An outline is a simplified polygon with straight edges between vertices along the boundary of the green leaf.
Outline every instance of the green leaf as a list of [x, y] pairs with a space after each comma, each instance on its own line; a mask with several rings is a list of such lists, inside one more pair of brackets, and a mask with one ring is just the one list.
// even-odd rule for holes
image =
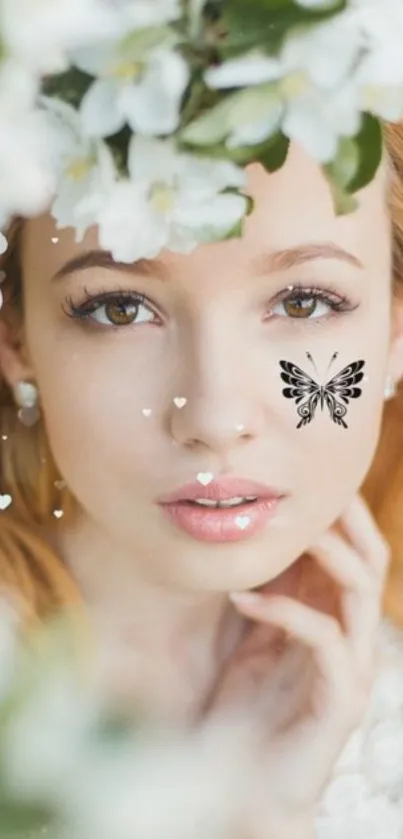
[[77, 108], [80, 104], [83, 97], [90, 87], [93, 82], [93, 77], [72, 66], [69, 70], [63, 73], [46, 77], [42, 83], [42, 92], [48, 96], [55, 96], [70, 105]]
[[44, 807], [27, 805], [23, 802], [0, 799], [0, 834], [3, 839], [26, 839], [32, 833], [39, 831], [46, 825], [51, 825], [52, 819], [50, 811]]
[[354, 139], [357, 147], [359, 157], [359, 161], [355, 175], [348, 184], [348, 192], [353, 193], [363, 188], [373, 180], [381, 162], [383, 149], [383, 139], [381, 123], [379, 119], [370, 114], [366, 113], [363, 117], [361, 129]]
[[237, 55], [255, 47], [261, 47], [264, 51], [274, 54], [278, 51], [286, 34], [295, 26], [315, 24], [335, 15], [346, 8], [348, 0], [335, 0], [331, 7], [326, 9], [306, 9], [291, 0], [236, 0], [228, 0], [224, 7], [222, 19], [222, 26], [226, 33], [218, 46], [221, 54], [225, 58]]
[[328, 178], [333, 200], [335, 213], [337, 216], [349, 214], [357, 209], [358, 205], [357, 199], [337, 184], [333, 182]]
[[244, 219], [242, 219], [229, 231], [225, 235], [217, 241], [228, 241], [232, 239], [242, 238], [244, 230]]
[[360, 131], [354, 138], [342, 138], [339, 142], [338, 152], [335, 159], [323, 167], [324, 173], [328, 180], [332, 193], [337, 214], [345, 214], [355, 210], [359, 203], [353, 194], [362, 189], [373, 180], [382, 158], [383, 144], [381, 122], [370, 114], [364, 114]]
[[141, 29], [135, 30], [124, 37], [118, 44], [118, 53], [127, 54], [127, 56], [140, 58], [148, 55], [151, 49], [161, 46], [173, 47], [177, 45], [181, 40], [177, 32], [171, 26], [158, 26]]
[[354, 139], [350, 138], [341, 138], [339, 142], [338, 152], [335, 158], [331, 163], [327, 164], [323, 167], [329, 178], [343, 190], [346, 189], [356, 176], [359, 167], [360, 161], [358, 146]]
[[251, 152], [253, 152], [253, 161], [261, 163], [268, 173], [276, 171], [283, 166], [287, 158], [290, 142], [289, 138], [285, 136], [281, 131], [276, 136], [271, 138], [265, 143], [254, 149], [249, 147]]
[[247, 204], [247, 208], [245, 214], [246, 217], [250, 216], [254, 210], [255, 206], [255, 202], [251, 195], [247, 195], [245, 193], [244, 198], [245, 196]]
[[253, 146], [245, 146], [234, 148], [229, 148], [223, 143], [196, 148], [190, 147], [183, 143], [179, 143], [179, 149], [197, 154], [198, 156], [216, 159], [227, 159], [242, 167], [254, 162], [260, 162], [268, 172], [273, 172], [280, 168], [285, 162], [287, 157], [290, 141], [282, 132], [278, 132], [275, 136], [271, 137], [263, 143]]
[[279, 113], [279, 119], [282, 104], [278, 94], [277, 84], [268, 83], [259, 86], [248, 88], [224, 95], [217, 105], [210, 109], [194, 120], [179, 133], [179, 139], [187, 144], [195, 146], [203, 146], [214, 145], [223, 141], [240, 125], [259, 121], [270, 115], [270, 109], [276, 109]]
[[186, 11], [185, 11], [187, 20], [189, 35], [191, 39], [196, 39], [201, 33], [203, 22], [203, 12], [205, 0], [188, 0]]

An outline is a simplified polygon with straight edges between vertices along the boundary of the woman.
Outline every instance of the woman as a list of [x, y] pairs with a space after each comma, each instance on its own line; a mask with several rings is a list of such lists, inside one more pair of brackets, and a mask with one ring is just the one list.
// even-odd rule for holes
[[[42, 616], [63, 603], [84, 602], [96, 641], [101, 674], [129, 703], [139, 696], [152, 713], [184, 724], [220, 719], [235, 709], [250, 733], [255, 770], [238, 815], [240, 836], [306, 839], [315, 835], [334, 836], [335, 814], [318, 818], [317, 806], [330, 772], [347, 739], [363, 717], [376, 667], [376, 641], [389, 549], [392, 562], [386, 593], [386, 614], [401, 623], [399, 502], [401, 464], [400, 393], [383, 409], [403, 374], [403, 309], [399, 293], [403, 268], [403, 129], [387, 130], [387, 155], [374, 181], [362, 191], [357, 212], [336, 218], [329, 189], [319, 166], [293, 143], [285, 166], [270, 176], [257, 163], [248, 167], [248, 191], [256, 201], [244, 238], [201, 246], [187, 256], [164, 251], [158, 260], [118, 265], [99, 247], [95, 228], [77, 245], [70, 230], [57, 231], [50, 215], [16, 225], [4, 268], [0, 360], [3, 376], [2, 485], [1, 568], [3, 583], [17, 590], [34, 615]], [[282, 361], [294, 364], [322, 384], [357, 360], [363, 373], [341, 424], [324, 401], [304, 423], [284, 384]], [[365, 823], [348, 821], [352, 831]]]

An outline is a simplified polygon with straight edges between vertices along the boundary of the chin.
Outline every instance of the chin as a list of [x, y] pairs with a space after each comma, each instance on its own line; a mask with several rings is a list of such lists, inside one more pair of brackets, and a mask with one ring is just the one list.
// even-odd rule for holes
[[208, 545], [195, 544], [187, 546], [173, 547], [168, 550], [165, 542], [165, 548], [162, 552], [164, 559], [164, 566], [160, 571], [169, 585], [195, 592], [203, 592], [228, 593], [235, 590], [251, 589], [262, 586], [273, 580], [295, 562], [298, 556], [267, 544], [252, 545], [244, 543], [240, 544]]

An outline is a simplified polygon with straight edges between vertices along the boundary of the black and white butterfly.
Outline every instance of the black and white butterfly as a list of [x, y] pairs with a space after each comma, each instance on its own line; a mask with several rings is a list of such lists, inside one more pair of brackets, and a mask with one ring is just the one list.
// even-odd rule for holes
[[[281, 378], [290, 386], [283, 389], [282, 393], [287, 398], [294, 399], [297, 406], [297, 412], [301, 419], [296, 428], [306, 425], [312, 421], [319, 402], [322, 410], [326, 402], [331, 418], [335, 423], [347, 428], [347, 424], [344, 420], [349, 400], [358, 398], [362, 394], [362, 389], [356, 385], [364, 378], [364, 360], [358, 360], [345, 367], [323, 386], [319, 384], [294, 363], [283, 360], [279, 364], [282, 369]], [[333, 360], [338, 356], [337, 351], [332, 357], [328, 369]], [[310, 361], [314, 364], [311, 354], [306, 353]], [[338, 400], [343, 400], [344, 404]]]

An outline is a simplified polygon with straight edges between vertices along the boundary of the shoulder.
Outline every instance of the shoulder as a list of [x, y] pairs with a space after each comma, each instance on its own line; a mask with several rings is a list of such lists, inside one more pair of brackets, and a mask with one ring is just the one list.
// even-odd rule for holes
[[403, 631], [385, 622], [379, 631], [379, 669], [370, 698], [367, 713], [360, 728], [353, 733], [336, 766], [331, 780], [326, 790], [318, 813], [316, 829], [318, 839], [400, 839], [403, 835]]

